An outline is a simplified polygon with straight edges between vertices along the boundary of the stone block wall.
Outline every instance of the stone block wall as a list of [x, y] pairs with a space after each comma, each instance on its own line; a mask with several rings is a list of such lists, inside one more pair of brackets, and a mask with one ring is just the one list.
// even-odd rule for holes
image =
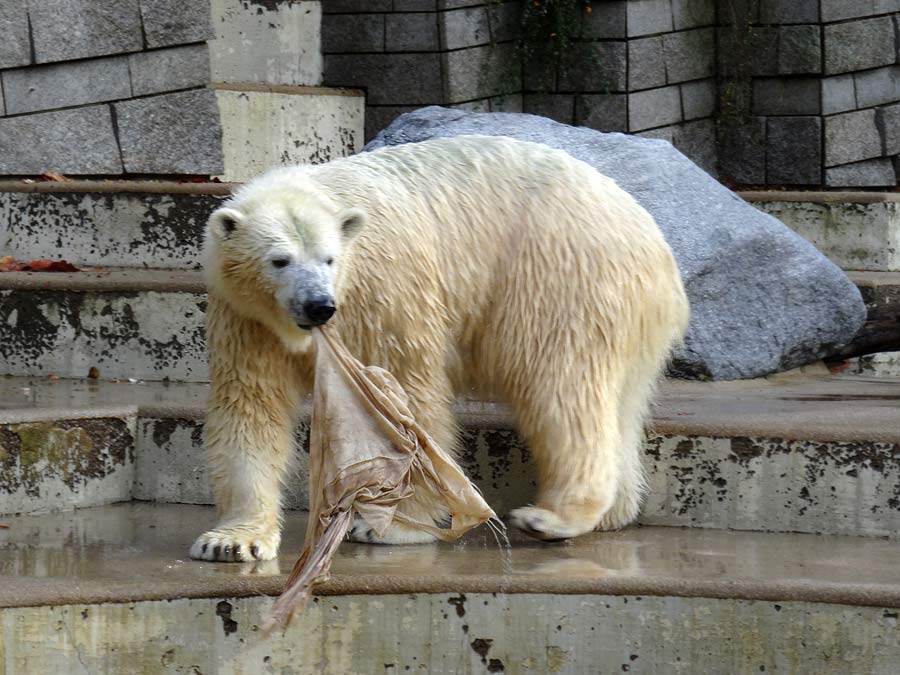
[[212, 37], [209, 3], [174, 0], [31, 0], [27, 2], [0, 2], [0, 144], [0, 175], [30, 175], [51, 171], [75, 175], [154, 174], [216, 174], [222, 171], [221, 132], [215, 94], [206, 87], [211, 78], [206, 40]]
[[524, 111], [602, 130], [626, 131], [669, 140], [710, 171], [715, 172], [715, 0], [596, 0], [580, 15], [578, 32], [561, 62], [543, 60], [522, 65], [514, 47], [521, 25], [522, 1], [490, 2], [483, 0], [330, 0], [323, 4], [324, 83], [334, 86], [357, 86], [367, 88], [366, 135], [370, 138], [401, 113], [431, 104], [487, 111]]
[[603, 131], [618, 131], [668, 140], [708, 171], [716, 173], [716, 136], [714, 118], [716, 110], [716, 0], [601, 0], [590, 3], [589, 10], [582, 12], [579, 36], [558, 62], [541, 61], [525, 65], [523, 107], [525, 112], [546, 116], [561, 122], [585, 126]]
[[486, 110], [521, 110], [521, 72], [513, 53], [520, 3], [514, 1], [489, 4], [483, 0], [326, 0], [322, 5], [322, 47], [324, 58], [324, 82], [329, 86], [363, 87], [367, 91], [366, 114], [366, 137], [370, 138], [400, 114], [427, 105], [447, 105]]
[[541, 58], [523, 65], [514, 51], [524, 0], [329, 0], [323, 4], [323, 44], [326, 84], [364, 87], [367, 91], [367, 139], [403, 112], [431, 103], [480, 110], [521, 110], [573, 124], [667, 139], [706, 169], [733, 184], [850, 187], [896, 186], [900, 162], [900, 0], [595, 0], [581, 13], [574, 40], [560, 60]]
[[839, 187], [896, 186], [900, 160], [900, 0], [720, 0], [719, 71], [722, 110], [719, 118], [720, 176], [742, 185], [797, 185]]

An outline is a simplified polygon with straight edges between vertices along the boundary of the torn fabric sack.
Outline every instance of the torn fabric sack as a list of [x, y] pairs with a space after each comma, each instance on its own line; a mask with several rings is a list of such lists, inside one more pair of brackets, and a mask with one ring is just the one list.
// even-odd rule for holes
[[[285, 628], [294, 614], [306, 606], [312, 586], [328, 579], [331, 560], [357, 513], [381, 537], [393, 520], [430, 533], [445, 541], [454, 540], [483, 522], [497, 517], [451, 456], [439, 447], [415, 421], [408, 405], [408, 397], [394, 377], [382, 368], [361, 365], [329, 331], [318, 327], [312, 333], [317, 356], [310, 437], [309, 484], [309, 519], [302, 552], [263, 629]], [[447, 505], [451, 516], [447, 527], [412, 519], [396, 509], [400, 502], [423, 488]]]

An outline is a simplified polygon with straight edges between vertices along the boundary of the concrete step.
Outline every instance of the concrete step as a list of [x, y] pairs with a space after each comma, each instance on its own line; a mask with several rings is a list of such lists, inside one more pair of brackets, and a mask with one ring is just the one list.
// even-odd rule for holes
[[204, 336], [205, 288], [201, 273], [188, 271], [108, 269], [103, 271], [66, 273], [39, 273], [13, 272], [0, 274], [0, 374], [71, 377], [87, 377], [91, 368], [97, 368], [103, 378], [203, 381], [208, 379]]
[[739, 193], [742, 197], [758, 208], [776, 217], [812, 243], [842, 269], [849, 270], [900, 272], [900, 192], [793, 192], [766, 191]]
[[[210, 213], [231, 193], [233, 183], [183, 183], [140, 181], [76, 181], [65, 183], [24, 183], [20, 181], [0, 181], [0, 250], [19, 259], [64, 257], [79, 266], [198, 269], [203, 227]], [[900, 193], [743, 192], [741, 196], [807, 237], [837, 264], [846, 270], [900, 271]], [[235, 90], [218, 89], [219, 94], [251, 108], [253, 104]], [[269, 155], [254, 151], [260, 170], [278, 162], [258, 159]], [[335, 153], [322, 151], [321, 156], [299, 157], [295, 161], [324, 160]], [[236, 106], [232, 114], [243, 115]]]
[[[133, 494], [136, 459], [137, 410], [133, 406], [111, 403], [105, 403], [88, 410], [47, 407], [0, 410], [0, 513], [20, 512], [29, 513], [66, 510], [130, 500]], [[29, 387], [23, 385], [18, 392], [24, 397], [30, 395]]]
[[304, 515], [289, 515], [280, 560], [267, 564], [199, 563], [185, 558], [192, 537], [215, 521], [211, 508], [133, 503], [57, 515], [5, 517], [0, 538], [0, 653], [17, 673], [201, 672], [206, 673], [513, 673], [793, 673], [894, 675], [900, 654], [900, 543], [873, 539], [643, 527], [585, 537], [564, 546], [544, 545], [511, 533], [511, 551], [503, 553], [486, 530], [476, 530], [459, 543], [403, 547], [381, 547], [342, 543], [333, 566], [333, 575], [284, 634], [262, 641], [258, 628], [291, 567], [305, 527]]
[[77, 266], [182, 269], [199, 269], [203, 228], [209, 215], [231, 193], [232, 185], [218, 183], [186, 183], [139, 181], [76, 181], [64, 183], [24, 183], [20, 181], [0, 181], [0, 251], [21, 260], [64, 258]]
[[[855, 272], [851, 271], [847, 273], [860, 290], [870, 312], [889, 306], [896, 306], [900, 299], [900, 272]], [[854, 376], [882, 377], [895, 378], [900, 377], [900, 352], [883, 352], [849, 360], [841, 367], [835, 369], [839, 374]]]
[[[714, 383], [672, 381], [662, 385], [645, 448], [650, 490], [640, 521], [646, 524], [765, 531], [781, 531], [895, 537], [900, 536], [900, 417], [896, 413], [900, 380], [786, 375], [766, 380]], [[204, 504], [212, 503], [202, 453], [203, 404], [208, 388], [201, 384], [122, 383], [6, 378], [0, 380], [0, 416], [0, 426], [10, 448], [19, 448], [21, 414], [59, 420], [60, 433], [52, 424], [41, 433], [54, 438], [67, 429], [70, 417], [109, 419], [108, 406], [114, 401], [124, 420], [136, 415], [132, 454], [126, 456], [133, 480], [130, 492], [103, 497], [91, 472], [82, 472], [67, 454], [44, 452], [53, 467], [43, 466], [41, 476], [48, 476], [48, 486], [40, 480], [30, 486], [33, 502], [19, 498], [23, 461], [14, 452], [0, 455], [0, 513], [28, 511], [54, 489], [53, 475], [78, 476], [79, 486], [105, 502], [133, 498], [151, 501]], [[490, 402], [459, 401], [456, 411], [464, 430], [461, 462], [498, 513], [504, 514], [534, 498], [535, 473], [527, 447], [516, 435], [512, 418], [502, 406]], [[297, 478], [290, 483], [289, 506], [303, 508], [307, 503], [305, 473], [307, 424], [298, 428]]]
[[[115, 268], [85, 270], [73, 273], [39, 273], [13, 272], [0, 274], [0, 375], [85, 377], [92, 367], [98, 368], [102, 377], [203, 382], [208, 380], [204, 337], [205, 288], [201, 271]], [[898, 275], [854, 274], [871, 308], [896, 295]], [[851, 365], [849, 372], [893, 376], [892, 372], [875, 369], [878, 359], [868, 357]]]

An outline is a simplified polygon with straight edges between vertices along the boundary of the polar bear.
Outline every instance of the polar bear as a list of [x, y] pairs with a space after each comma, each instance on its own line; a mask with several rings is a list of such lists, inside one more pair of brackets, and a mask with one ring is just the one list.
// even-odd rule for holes
[[[543, 145], [499, 137], [466, 136], [391, 147], [318, 165], [276, 169], [248, 183], [209, 218], [204, 249], [209, 295], [207, 323], [212, 383], [206, 425], [207, 460], [220, 522], [191, 546], [192, 558], [247, 561], [275, 558], [280, 541], [281, 489], [293, 454], [298, 402], [313, 388], [310, 328], [328, 322], [358, 360], [392, 371], [411, 398], [412, 413], [440, 445], [452, 452], [458, 435], [450, 407], [456, 391], [473, 388], [508, 403], [537, 464], [539, 483], [535, 504], [512, 511], [511, 523], [538, 539], [559, 541], [597, 529], [618, 529], [636, 518], [645, 488], [641, 459], [643, 422], [652, 390], [671, 349], [687, 330], [688, 304], [673, 255], [651, 216], [617, 185], [585, 163]], [[358, 519], [348, 535], [354, 541], [407, 544], [432, 540], [430, 535], [395, 524], [379, 539]], [[425, 496], [416, 495], [400, 505], [412, 515], [442, 521], [448, 514]]]

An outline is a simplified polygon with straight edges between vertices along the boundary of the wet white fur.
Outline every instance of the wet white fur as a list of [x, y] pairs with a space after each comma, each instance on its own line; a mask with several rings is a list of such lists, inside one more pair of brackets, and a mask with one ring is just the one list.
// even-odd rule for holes
[[[539, 468], [539, 489], [534, 506], [514, 511], [512, 522], [539, 538], [551, 539], [625, 526], [637, 516], [645, 486], [640, 453], [644, 418], [652, 390], [673, 344], [687, 329], [688, 305], [672, 254], [650, 215], [612, 181], [586, 164], [545, 146], [494, 137], [460, 137], [395, 147], [314, 166], [278, 169], [246, 185], [228, 204], [240, 222], [227, 237], [218, 216], [211, 217], [205, 254], [210, 292], [208, 318], [212, 387], [206, 426], [209, 465], [221, 523], [196, 541], [191, 555], [212, 559], [251, 559], [251, 546], [262, 559], [274, 556], [280, 540], [280, 494], [292, 455], [296, 404], [312, 385], [308, 334], [297, 328], [277, 300], [280, 291], [267, 266], [272, 249], [288, 249], [302, 264], [333, 255], [338, 311], [331, 323], [353, 353], [365, 363], [379, 365], [394, 373], [411, 396], [414, 413], [441, 445], [452, 450], [458, 433], [449, 407], [456, 391], [471, 386], [509, 402]], [[445, 515], [439, 506], [422, 497], [402, 506], [439, 519]], [[428, 538], [396, 528], [385, 537], [387, 542], [421, 541]], [[354, 240], [341, 234], [342, 220], [358, 226], [364, 218], [354, 208], [365, 212], [365, 223]], [[371, 539], [357, 526], [355, 539]]]

